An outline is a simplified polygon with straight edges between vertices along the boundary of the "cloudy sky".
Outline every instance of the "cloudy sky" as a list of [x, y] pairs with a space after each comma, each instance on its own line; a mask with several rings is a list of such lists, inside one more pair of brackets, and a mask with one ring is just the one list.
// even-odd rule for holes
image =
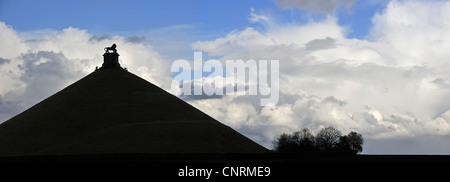
[[284, 132], [292, 132], [306, 127], [316, 132], [325, 126], [333, 126], [345, 134], [353, 130], [363, 134], [365, 141], [363, 154], [450, 154], [450, 1], [435, 0], [244, 0], [216, 1], [198, 0], [132, 1], [122, 1], [85, 0], [73, 2], [44, 0], [40, 1], [0, 0], [0, 123], [5, 121], [88, 74], [102, 64], [103, 47], [118, 44], [121, 66], [170, 92], [173, 74], [170, 70], [171, 65], [176, 59], [193, 60], [194, 51], [203, 51], [203, 59], [279, 60], [280, 96], [278, 104], [274, 106], [260, 107], [258, 97], [246, 95], [236, 95], [184, 98], [189, 103], [269, 149], [274, 138]]

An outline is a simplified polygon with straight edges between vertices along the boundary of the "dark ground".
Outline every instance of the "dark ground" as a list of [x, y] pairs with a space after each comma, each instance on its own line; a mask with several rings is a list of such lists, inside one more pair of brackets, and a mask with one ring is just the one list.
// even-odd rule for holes
[[41, 162], [50, 163], [74, 163], [72, 162], [81, 163], [141, 163], [164, 162], [228, 162], [232, 161], [237, 162], [245, 162], [290, 163], [333, 163], [358, 164], [403, 163], [409, 164], [420, 163], [446, 163], [450, 164], [450, 155], [369, 155], [363, 154], [357, 155], [335, 154], [280, 154], [274, 153], [258, 154], [253, 154], [115, 154], [71, 155], [53, 155], [31, 156], [22, 156], [0, 157], [0, 163], [37, 163]]

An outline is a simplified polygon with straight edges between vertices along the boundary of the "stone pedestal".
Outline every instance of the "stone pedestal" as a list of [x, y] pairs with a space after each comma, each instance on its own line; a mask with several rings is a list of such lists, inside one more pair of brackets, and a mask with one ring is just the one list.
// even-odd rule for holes
[[104, 63], [102, 65], [101, 69], [122, 69], [121, 65], [120, 67], [118, 56], [119, 58], [119, 54], [115, 52], [114, 53], [110, 53], [108, 52], [103, 54], [104, 59]]

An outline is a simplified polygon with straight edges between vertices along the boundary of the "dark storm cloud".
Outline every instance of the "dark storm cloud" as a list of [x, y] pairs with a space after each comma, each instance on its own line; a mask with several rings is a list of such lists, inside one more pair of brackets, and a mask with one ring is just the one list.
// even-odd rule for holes
[[62, 69], [66, 66], [63, 62], [68, 62], [64, 55], [61, 53], [57, 53], [46, 51], [40, 51], [36, 53], [31, 52], [22, 55], [21, 57], [24, 61], [24, 63], [18, 66], [22, 69], [26, 71], [25, 74], [29, 74], [23, 78], [32, 78], [28, 76], [45, 75], [55, 75], [59, 76], [64, 77], [67, 70]]
[[11, 62], [10, 61], [10, 59], [8, 59], [0, 58], [0, 66], [3, 64]]
[[333, 12], [337, 9], [342, 6], [348, 7], [352, 5], [356, 0], [275, 0], [278, 6], [284, 9], [297, 8], [299, 9], [311, 11], [315, 13], [323, 13], [328, 14]]
[[321, 102], [326, 103], [333, 103], [339, 105], [339, 106], [343, 106], [347, 104], [347, 102], [345, 101], [340, 100], [332, 96], [328, 96], [330, 97], [327, 97]]
[[304, 45], [306, 45], [306, 49], [311, 51], [323, 49], [327, 49], [334, 48], [335, 46], [335, 40], [329, 37], [324, 38], [326, 39], [316, 39], [309, 42]]
[[419, 136], [407, 137], [403, 137], [384, 139], [377, 139], [365, 138], [364, 150], [374, 154], [428, 154], [443, 154], [447, 155], [450, 148], [450, 144], [448, 141], [449, 136], [417, 135]]
[[450, 83], [441, 78], [438, 78], [432, 81], [431, 82], [436, 85], [443, 88], [450, 88]]
[[27, 84], [26, 86], [24, 94], [22, 98], [27, 98], [26, 103], [30, 105], [34, 104], [43, 99], [60, 90], [79, 77], [80, 74], [72, 68], [76, 66], [76, 62], [81, 60], [70, 60], [65, 57], [63, 53], [56, 53], [48, 51], [40, 51], [35, 53], [31, 52], [25, 53], [20, 58], [24, 60], [23, 64], [19, 65], [19, 68], [23, 70], [24, 74], [20, 78], [20, 80]]
[[127, 37], [125, 40], [125, 42], [134, 43], [141, 43], [145, 41], [146, 41], [146, 37], [144, 36], [129, 36], [131, 37]]
[[100, 35], [94, 35], [90, 37], [89, 41], [93, 42], [97, 42], [109, 39], [111, 39], [111, 36], [108, 34], [104, 34]]
[[[29, 107], [41, 101], [65, 87], [73, 81], [79, 78], [79, 73], [75, 71], [73, 68], [78, 60], [69, 60], [61, 53], [57, 53], [49, 51], [44, 51], [32, 52], [31, 51], [22, 54], [17, 58], [24, 61], [17, 67], [24, 73], [18, 78], [24, 87], [19, 87], [18, 90], [13, 90], [0, 95], [0, 114], [4, 118], [9, 118], [19, 113]], [[5, 59], [0, 59], [0, 62], [6, 62]]]

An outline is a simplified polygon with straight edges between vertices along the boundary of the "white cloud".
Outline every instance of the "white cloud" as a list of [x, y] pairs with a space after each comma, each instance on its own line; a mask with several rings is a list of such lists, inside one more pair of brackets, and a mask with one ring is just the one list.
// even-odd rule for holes
[[254, 9], [252, 7], [251, 10], [250, 17], [248, 19], [253, 23], [259, 23], [257, 22], [262, 23], [269, 22], [270, 20], [267, 16], [261, 15], [257, 15], [259, 14], [254, 13]]
[[336, 23], [337, 19], [333, 17], [329, 17], [323, 22], [312, 22], [305, 26], [290, 26], [292, 25], [280, 26], [273, 23], [274, 27], [269, 27], [270, 31], [266, 32], [261, 32], [251, 27], [248, 27], [241, 31], [235, 30], [231, 32], [224, 37], [211, 41], [198, 41], [192, 44], [191, 47], [196, 50], [201, 50], [207, 52], [211, 55], [216, 56], [233, 54], [240, 51], [248, 51], [256, 49], [275, 48], [270, 46], [279, 46], [283, 45], [288, 46], [299, 46], [304, 47], [306, 43], [318, 39], [324, 39], [328, 37], [335, 39], [341, 39], [345, 36], [346, 29], [338, 26]]
[[103, 35], [93, 35], [84, 30], [70, 27], [61, 31], [53, 30], [39, 30], [31, 32], [24, 32], [18, 33], [11, 27], [0, 21], [0, 53], [1, 62], [0, 63], [0, 92], [0, 123], [42, 100], [93, 71], [97, 65], [99, 68], [103, 62], [103, 47], [109, 46], [113, 43], [118, 44], [119, 60], [121, 65], [127, 67], [129, 71], [134, 73], [146, 79], [159, 86], [168, 88], [171, 81], [168, 62], [154, 50], [152, 46], [143, 44], [134, 38], [130, 42], [130, 37], [126, 37]]
[[[448, 62], [450, 46], [450, 25], [450, 2], [403, 1], [393, 1], [387, 5], [386, 9], [373, 17], [374, 27], [371, 32], [371, 41], [345, 38], [346, 28], [338, 26], [336, 18], [330, 17], [322, 22], [313, 22], [302, 25], [291, 24], [287, 25], [276, 24], [263, 30], [259, 30], [249, 27], [242, 30], [236, 30], [223, 37], [208, 41], [198, 41], [191, 46], [195, 49], [205, 51], [212, 55], [223, 56], [220, 60], [251, 59], [280, 60], [280, 100], [277, 106], [260, 108], [251, 96], [225, 96], [220, 102], [221, 106], [205, 108], [212, 102], [219, 104], [217, 100], [195, 100], [190, 103], [223, 122], [231, 125], [248, 136], [269, 147], [273, 138], [282, 132], [291, 132], [306, 127], [316, 131], [322, 127], [331, 125], [346, 133], [352, 130], [362, 133], [369, 141], [426, 136], [450, 136], [450, 104], [448, 100], [450, 96], [450, 75]], [[234, 112], [222, 106], [236, 105], [245, 103], [245, 112]], [[226, 118], [248, 118], [245, 120], [230, 120]], [[252, 17], [260, 17], [252, 11]]]
[[430, 64], [435, 65], [446, 61], [450, 54], [447, 48], [450, 46], [450, 3], [446, 1], [393, 1], [387, 5], [386, 11], [375, 15], [372, 20], [374, 25], [371, 31], [371, 37], [387, 49], [383, 50], [392, 60], [394, 63], [404, 65]]
[[2, 59], [10, 59], [15, 57], [22, 53], [28, 49], [26, 45], [21, 42], [24, 40], [21, 40], [15, 31], [11, 27], [7, 25], [3, 22], [0, 22], [0, 41], [0, 50], [2, 50], [1, 55]]
[[312, 11], [312, 12], [317, 13], [325, 13], [327, 14], [332, 13], [337, 9], [342, 6], [346, 7], [350, 7], [356, 0], [275, 0], [278, 6], [284, 9], [295, 8]]

